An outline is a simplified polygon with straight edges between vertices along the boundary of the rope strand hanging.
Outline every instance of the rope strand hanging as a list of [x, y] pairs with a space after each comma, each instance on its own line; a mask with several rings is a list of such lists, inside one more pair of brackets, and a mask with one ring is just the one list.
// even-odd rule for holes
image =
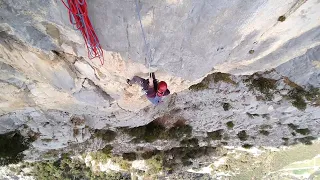
[[74, 27], [74, 29], [79, 30], [81, 33], [85, 41], [86, 46], [88, 51], [88, 58], [90, 59], [99, 58], [101, 65], [105, 64], [104, 63], [103, 51], [100, 44], [99, 40], [93, 28], [90, 20], [88, 16], [87, 4], [86, 0], [67, 0], [67, 4], [64, 0], [61, 0], [65, 7], [68, 9], [69, 13], [69, 18], [70, 22]]
[[139, 6], [138, 0], [135, 0], [136, 7], [136, 11], [138, 16], [141, 30], [143, 39], [144, 39], [145, 53], [147, 61], [147, 65], [150, 72], [151, 64], [151, 54], [149, 48], [149, 44], [147, 43], [147, 39], [145, 33], [142, 23], [141, 19], [140, 10], [138, 4]]

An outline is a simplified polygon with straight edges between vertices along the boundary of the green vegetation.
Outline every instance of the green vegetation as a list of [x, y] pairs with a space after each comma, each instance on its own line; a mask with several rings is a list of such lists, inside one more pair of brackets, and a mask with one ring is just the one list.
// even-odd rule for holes
[[116, 138], [117, 134], [116, 132], [110, 130], [100, 129], [96, 129], [94, 135], [95, 137], [100, 138], [106, 142], [110, 142], [114, 140]]
[[133, 137], [135, 137], [134, 141], [137, 142], [143, 141], [148, 142], [153, 142], [157, 140], [158, 139], [163, 139], [165, 138], [163, 133], [166, 129], [161, 125], [153, 121], [148, 124], [144, 126], [135, 127], [130, 129], [123, 129], [123, 131]]
[[144, 160], [149, 159], [157, 154], [161, 153], [160, 152], [159, 150], [155, 150], [151, 151], [147, 151], [141, 154], [141, 156]]
[[311, 136], [307, 136], [305, 137], [296, 139], [298, 140], [298, 141], [306, 145], [312, 145], [312, 140], [314, 140], [318, 138]]
[[191, 147], [197, 147], [198, 145], [198, 139], [196, 138], [192, 138], [190, 139], [184, 139], [181, 141], [180, 142], [181, 147], [182, 146]]
[[291, 123], [287, 125], [289, 126], [288, 127], [295, 131], [296, 132], [303, 135], [307, 135], [310, 134], [310, 130], [307, 128], [298, 128], [300, 127]]
[[217, 83], [221, 81], [227, 83], [229, 83], [235, 85], [236, 83], [231, 79], [231, 75], [226, 73], [216, 72], [218, 73], [214, 73], [213, 76], [213, 80], [216, 84]]
[[254, 54], [255, 51], [252, 49], [250, 51], [249, 49], [249, 54]]
[[198, 147], [179, 147], [173, 148], [169, 150], [162, 152], [163, 154], [163, 167], [167, 169], [177, 169], [181, 164], [181, 162], [184, 166], [188, 166], [192, 164], [192, 159], [194, 159], [198, 158], [202, 156], [209, 155], [215, 152], [217, 148], [213, 147], [202, 147], [196, 146]]
[[94, 160], [105, 163], [112, 157], [112, 151], [113, 147], [110, 145], [105, 146], [102, 150], [95, 152], [91, 152], [90, 155], [92, 158]]
[[175, 126], [171, 128], [167, 131], [167, 139], [180, 139], [184, 137], [191, 137], [192, 133], [192, 127], [190, 125], [180, 124], [175, 124], [177, 125], [173, 125]]
[[320, 92], [319, 88], [310, 87], [308, 91], [304, 89], [300, 86], [291, 81], [287, 78], [285, 78], [284, 81], [286, 84], [292, 88], [286, 97], [291, 100], [293, 106], [302, 111], [306, 110], [307, 104], [305, 100], [306, 100], [310, 101], [312, 105], [317, 106], [319, 106], [320, 104]]
[[227, 83], [229, 83], [235, 85], [236, 83], [231, 79], [231, 75], [229, 74], [218, 72], [209, 75], [203, 79], [200, 83], [196, 84], [193, 85], [189, 87], [189, 90], [195, 91], [199, 91], [204, 90], [209, 88], [209, 84], [212, 82], [217, 83], [221, 81]]
[[248, 84], [250, 90], [255, 89], [261, 92], [261, 93], [265, 95], [265, 99], [270, 101], [271, 100], [273, 99], [273, 90], [277, 89], [276, 88], [276, 80], [272, 79], [265, 78], [260, 75], [256, 73], [252, 75], [247, 79], [243, 81]]
[[305, 93], [305, 98], [309, 101], [311, 101], [314, 106], [320, 106], [320, 89], [318, 88], [310, 87], [306, 94]]
[[119, 165], [123, 170], [129, 170], [131, 166], [130, 163], [124, 158], [135, 160], [136, 156], [134, 153], [124, 153], [122, 157], [112, 155], [112, 151], [113, 147], [110, 145], [108, 145], [101, 150], [95, 152], [91, 152], [90, 155], [92, 158], [94, 160], [98, 162], [107, 163], [109, 159], [110, 160], [115, 163]]
[[246, 141], [247, 140], [249, 136], [247, 134], [245, 130], [240, 131], [237, 135], [238, 137], [241, 141]]
[[131, 163], [129, 161], [125, 160], [121, 157], [117, 156], [113, 156], [111, 159], [111, 161], [119, 165], [121, 169], [128, 171], [129, 171], [131, 167]]
[[0, 134], [0, 166], [16, 163], [20, 162], [23, 158], [24, 156], [22, 152], [27, 149], [28, 149], [30, 144], [30, 140], [25, 139], [18, 131], [13, 131], [15, 132], [11, 132], [4, 134]]
[[209, 89], [209, 82], [207, 83], [206, 81], [202, 80], [200, 83], [192, 85], [189, 87], [189, 90], [195, 91], [199, 91], [207, 89]]
[[105, 180], [105, 179], [112, 180], [128, 180], [130, 179], [130, 175], [126, 175], [119, 173], [115, 173], [117, 172], [106, 174], [102, 172], [92, 172], [90, 168], [85, 165], [85, 163], [77, 159], [73, 159], [65, 157], [56, 161], [39, 162], [31, 163], [32, 171], [30, 174], [36, 178], [38, 180], [50, 180], [63, 179], [68, 180], [79, 179], [88, 180], [95, 179], [100, 180], [98, 179]]
[[245, 144], [241, 146], [246, 149], [249, 149], [254, 146], [250, 144]]
[[58, 157], [59, 157], [59, 151], [57, 150], [52, 149], [54, 150], [50, 150], [42, 155], [42, 158], [47, 159], [54, 159]]
[[161, 171], [163, 170], [163, 156], [160, 154], [158, 154], [147, 160], [146, 159], [146, 164], [147, 164], [149, 168], [147, 172], [147, 173], [151, 175], [153, 174], [157, 174]]
[[286, 20], [286, 17], [283, 15], [279, 17], [278, 20], [278, 21], [283, 22]]
[[310, 130], [307, 128], [303, 128], [305, 129], [297, 129], [296, 132], [300, 134], [305, 135], [310, 134]]
[[135, 142], [153, 142], [159, 139], [168, 139], [166, 140], [174, 139], [178, 139], [178, 140], [185, 137], [191, 137], [192, 131], [192, 127], [188, 125], [180, 123], [173, 124], [175, 125], [169, 129], [167, 129], [162, 125], [155, 121], [153, 121], [148, 124], [144, 126], [135, 127], [130, 129], [126, 128], [123, 128], [122, 131], [136, 138], [132, 141]]
[[293, 130], [297, 130], [298, 126], [291, 123], [287, 125], [289, 126], [288, 127], [292, 129]]
[[227, 111], [231, 109], [233, 107], [228, 103], [223, 103], [223, 107], [224, 111]]
[[267, 136], [271, 133], [270, 132], [262, 129], [258, 131], [265, 136]]
[[234, 127], [234, 123], [231, 121], [227, 122], [226, 124], [228, 128], [228, 129], [232, 129]]
[[150, 175], [159, 173], [161, 171], [166, 171], [170, 172], [174, 169], [176, 170], [180, 168], [182, 163], [183, 166], [187, 166], [192, 165], [192, 159], [194, 159], [198, 158], [202, 156], [209, 155], [215, 152], [217, 148], [213, 147], [199, 147], [197, 143], [196, 145], [197, 140], [187, 139], [189, 140], [182, 140], [186, 143], [181, 143], [184, 144], [189, 144], [185, 147], [176, 147], [169, 150], [161, 151], [157, 150], [145, 152], [141, 155], [143, 159], [145, 159], [147, 164], [150, 168], [151, 169], [146, 173]]
[[306, 96], [306, 91], [299, 87], [300, 88], [295, 88], [289, 91], [288, 96], [288, 98], [292, 100], [292, 105], [298, 109], [302, 111], [306, 110], [307, 104], [304, 99], [305, 94]]
[[207, 136], [213, 140], [221, 140], [222, 139], [223, 129], [219, 129], [219, 130], [211, 132], [207, 132]]
[[123, 153], [122, 156], [124, 160], [133, 161], [137, 159], [137, 154], [133, 152], [129, 152], [131, 153]]

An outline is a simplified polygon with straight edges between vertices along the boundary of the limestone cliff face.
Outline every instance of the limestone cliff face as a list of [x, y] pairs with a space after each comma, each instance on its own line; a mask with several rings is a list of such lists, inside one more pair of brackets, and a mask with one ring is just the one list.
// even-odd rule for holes
[[[82, 37], [70, 24], [67, 11], [60, 1], [52, 0], [15, 1], [9, 0], [0, 0], [0, 135], [17, 129], [37, 138], [32, 144], [32, 149], [42, 152], [54, 149], [66, 148], [90, 139], [93, 129], [142, 126], [158, 118], [168, 116], [172, 119], [182, 118], [193, 127], [193, 136], [206, 137], [205, 132], [219, 131], [228, 134], [230, 145], [239, 146], [244, 144], [238, 138], [239, 133], [246, 131], [246, 144], [277, 147], [284, 143], [283, 137], [287, 144], [298, 142], [302, 137], [319, 137], [319, 94], [305, 91], [297, 97], [290, 94], [301, 88], [320, 87], [319, 69], [320, 51], [320, 3], [316, 0], [261, 0], [251, 1], [235, 0], [229, 1], [193, 0], [169, 0], [139, 1], [139, 7], [152, 55], [152, 70], [156, 72], [159, 79], [167, 81], [173, 94], [167, 98], [163, 104], [154, 108], [146, 99], [138, 86], [128, 87], [124, 81], [134, 75], [147, 76], [148, 70], [144, 65], [145, 53], [134, 0], [121, 1], [113, 0], [104, 1], [96, 0], [88, 1], [89, 15], [104, 50], [105, 65], [101, 66], [98, 59], [89, 60]], [[222, 76], [222, 80], [217, 80], [215, 75], [210, 75], [199, 84], [201, 80], [209, 74], [218, 72], [229, 73], [233, 76]], [[266, 79], [273, 84], [266, 89], [259, 82]], [[128, 145], [128, 149], [120, 149], [119, 151], [133, 151], [135, 146]], [[233, 121], [234, 129], [230, 130], [225, 124]], [[259, 71], [263, 71], [271, 70], [271, 72], [247, 76]], [[302, 133], [291, 132], [299, 129], [305, 129]], [[268, 137], [259, 132], [268, 132]]]

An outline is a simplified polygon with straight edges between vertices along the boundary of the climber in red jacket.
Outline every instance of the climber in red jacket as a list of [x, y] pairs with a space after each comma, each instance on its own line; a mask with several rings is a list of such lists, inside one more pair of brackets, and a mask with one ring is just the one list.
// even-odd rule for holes
[[163, 96], [166, 96], [170, 94], [170, 92], [167, 88], [167, 86], [166, 82], [162, 81], [158, 82], [158, 81], [155, 77], [154, 73], [150, 73], [150, 75], [149, 79], [145, 79], [138, 76], [134, 76], [131, 80], [129, 79], [127, 79], [127, 83], [131, 86], [133, 84], [137, 84], [141, 86], [146, 94], [147, 97], [149, 101], [156, 105], [162, 102], [161, 100]]

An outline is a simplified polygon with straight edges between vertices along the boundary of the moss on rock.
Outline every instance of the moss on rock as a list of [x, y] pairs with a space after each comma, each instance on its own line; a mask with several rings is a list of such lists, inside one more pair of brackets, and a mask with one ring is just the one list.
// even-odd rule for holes
[[245, 130], [241, 130], [243, 131], [238, 132], [237, 137], [238, 135], [238, 138], [242, 141], [246, 141], [247, 140], [249, 136], [247, 134]]
[[189, 90], [196, 91], [198, 91], [208, 89], [211, 82], [217, 83], [219, 82], [223, 82], [231, 84], [236, 85], [236, 82], [231, 79], [231, 75], [226, 73], [217, 72], [217, 73], [210, 74], [201, 81], [200, 83], [196, 84], [193, 85], [189, 87]]

